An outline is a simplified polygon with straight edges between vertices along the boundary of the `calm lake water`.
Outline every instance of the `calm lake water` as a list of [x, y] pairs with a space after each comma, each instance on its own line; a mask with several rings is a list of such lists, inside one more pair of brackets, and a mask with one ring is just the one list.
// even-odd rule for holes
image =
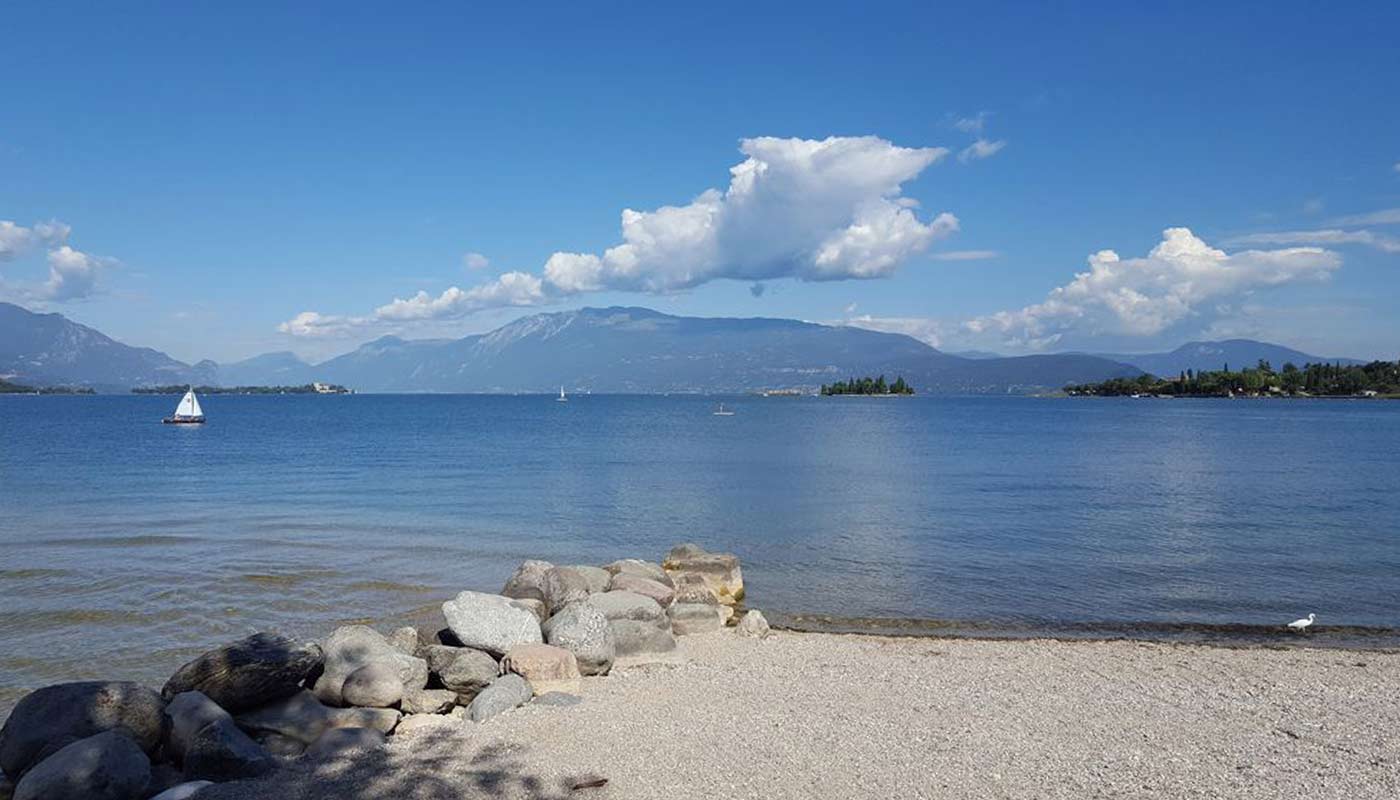
[[[562, 563], [601, 563], [627, 555], [658, 559], [674, 543], [687, 540], [741, 555], [751, 605], [802, 624], [861, 627], [868, 617], [943, 619], [961, 631], [1011, 634], [1194, 630], [1204, 635], [1280, 624], [1313, 610], [1321, 625], [1400, 628], [1400, 402], [1303, 401], [726, 398], [736, 416], [713, 417], [713, 398], [578, 396], [561, 405], [549, 397], [431, 396], [209, 396], [202, 401], [211, 423], [198, 429], [162, 426], [174, 397], [0, 397], [0, 714], [26, 686], [87, 677], [131, 677], [159, 685], [174, 668], [200, 649], [262, 628], [315, 637], [346, 621], [425, 620], [443, 599], [461, 589], [497, 590], [519, 560], [536, 556]], [[1388, 630], [1359, 633], [1387, 646], [1400, 641]]]

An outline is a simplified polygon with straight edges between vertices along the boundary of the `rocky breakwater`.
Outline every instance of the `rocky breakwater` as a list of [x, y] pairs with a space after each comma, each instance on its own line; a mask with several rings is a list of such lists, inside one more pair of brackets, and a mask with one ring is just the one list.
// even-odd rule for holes
[[[182, 800], [215, 783], [257, 778], [271, 771], [381, 747], [388, 737], [439, 726], [479, 724], [526, 704], [568, 706], [580, 702], [590, 677], [600, 677], [621, 666], [676, 660], [677, 636], [722, 631], [744, 593], [738, 558], [686, 544], [672, 549], [661, 564], [627, 558], [598, 567], [526, 561], [510, 576], [500, 594], [464, 591], [442, 605], [444, 628], [424, 631], [405, 626], [387, 635], [366, 625], [342, 626], [320, 642], [299, 642], [271, 633], [259, 633], [206, 652], [175, 672], [159, 692], [133, 683], [100, 681], [60, 684], [33, 691], [19, 702], [0, 731], [0, 800]], [[736, 635], [766, 637], [769, 628], [759, 612], [751, 610], [735, 628]]]

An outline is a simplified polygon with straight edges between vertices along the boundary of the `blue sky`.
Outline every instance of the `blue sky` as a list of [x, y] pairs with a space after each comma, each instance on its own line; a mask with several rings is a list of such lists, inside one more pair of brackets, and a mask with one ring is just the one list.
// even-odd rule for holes
[[[179, 358], [229, 360], [286, 348], [317, 359], [381, 335], [454, 336], [488, 329], [525, 313], [623, 303], [694, 315], [783, 316], [907, 331], [946, 349], [1150, 351], [1200, 337], [1255, 336], [1327, 355], [1400, 356], [1400, 56], [1394, 42], [1400, 11], [1394, 4], [1074, 5], [792, 4], [706, 4], [704, 8], [561, 4], [503, 11], [434, 3], [399, 7], [151, 4], [99, 7], [53, 3], [8, 7], [0, 67], [8, 78], [0, 111], [0, 298], [64, 314], [131, 343], [155, 346]], [[732, 186], [730, 169], [744, 163], [754, 182]], [[641, 212], [624, 233], [623, 209]]]

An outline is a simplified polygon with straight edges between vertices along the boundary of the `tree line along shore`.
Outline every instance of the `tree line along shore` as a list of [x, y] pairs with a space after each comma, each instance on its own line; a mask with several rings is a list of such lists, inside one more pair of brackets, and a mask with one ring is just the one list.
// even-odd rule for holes
[[1097, 383], [1078, 384], [1064, 387], [1069, 396], [1151, 396], [1188, 397], [1367, 397], [1400, 398], [1400, 362], [1375, 361], [1361, 365], [1311, 363], [1301, 367], [1286, 362], [1278, 371], [1267, 361], [1261, 360], [1255, 366], [1232, 371], [1227, 363], [1218, 371], [1184, 371], [1174, 378], [1161, 378], [1146, 374], [1132, 378], [1117, 378]]

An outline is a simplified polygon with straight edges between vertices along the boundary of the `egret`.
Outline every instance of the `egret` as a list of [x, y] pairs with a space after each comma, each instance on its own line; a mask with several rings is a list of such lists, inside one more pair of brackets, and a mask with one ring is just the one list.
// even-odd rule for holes
[[1301, 632], [1305, 630], [1315, 622], [1315, 613], [1309, 613], [1307, 617], [1295, 620], [1295, 621], [1288, 623], [1287, 627], [1293, 630]]

